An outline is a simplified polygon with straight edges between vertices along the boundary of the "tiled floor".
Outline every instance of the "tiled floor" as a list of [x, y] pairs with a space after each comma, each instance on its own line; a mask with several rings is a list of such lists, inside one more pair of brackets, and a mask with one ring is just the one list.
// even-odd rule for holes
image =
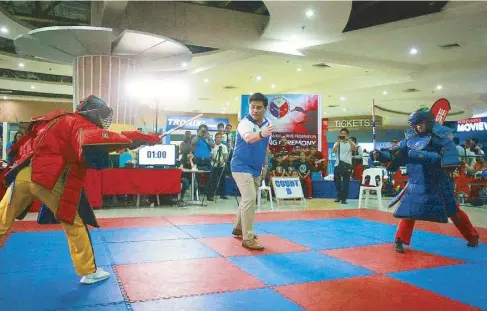
[[[343, 207], [328, 200], [311, 200], [307, 206], [288, 202], [277, 211], [272, 211], [266, 206], [256, 216], [255, 231], [266, 250], [261, 252], [242, 249], [240, 240], [230, 235], [236, 207], [235, 200], [222, 201], [201, 208], [191, 207], [184, 209], [176, 207], [128, 208], [96, 211], [101, 227], [91, 232], [97, 263], [113, 273], [109, 280], [92, 286], [81, 286], [71, 264], [64, 234], [59, 225], [38, 225], [33, 221], [18, 221], [0, 251], [0, 310], [30, 311], [43, 310], [99, 310], [103, 311], [148, 310], [393, 310], [487, 310], [487, 245], [482, 242], [478, 248], [468, 248], [451, 224], [418, 223], [411, 246], [405, 255], [394, 253], [391, 244], [397, 222], [388, 211], [354, 210], [355, 201]], [[485, 210], [464, 208], [477, 226], [487, 224]], [[482, 241], [487, 241], [487, 229], [479, 228]], [[27, 218], [36, 219], [34, 213]]]

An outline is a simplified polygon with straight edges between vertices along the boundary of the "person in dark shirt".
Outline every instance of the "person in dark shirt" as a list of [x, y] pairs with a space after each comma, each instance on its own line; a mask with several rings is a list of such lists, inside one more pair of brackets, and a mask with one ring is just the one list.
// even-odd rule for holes
[[285, 176], [287, 167], [286, 167], [284, 163], [282, 154], [278, 154], [275, 156], [275, 160], [272, 167], [271, 172], [271, 177], [281, 177]]
[[327, 168], [328, 164], [326, 159], [324, 159], [322, 153], [318, 151], [316, 145], [311, 145], [309, 155], [307, 159], [311, 164], [311, 168], [312, 172], [322, 172], [322, 175], [325, 176], [327, 175]]
[[297, 161], [294, 165], [294, 166], [296, 170], [299, 174], [304, 196], [311, 200], [312, 197], [312, 181], [310, 176], [311, 172], [311, 166], [309, 162], [307, 161], [305, 152], [301, 152], [299, 156], [299, 161]]
[[[188, 154], [184, 154], [181, 158], [180, 163], [180, 169], [185, 169], [190, 170], [196, 166], [194, 162], [194, 156], [191, 150]], [[181, 198], [183, 198], [186, 192], [190, 187], [192, 177], [192, 173], [182, 173], [181, 184], [182, 182]], [[197, 189], [197, 180], [195, 180], [195, 189]]]

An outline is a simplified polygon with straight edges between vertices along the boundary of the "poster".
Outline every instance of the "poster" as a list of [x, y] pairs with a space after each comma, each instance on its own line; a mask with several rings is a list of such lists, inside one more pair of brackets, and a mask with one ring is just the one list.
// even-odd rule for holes
[[[279, 143], [281, 136], [285, 135], [287, 139], [288, 144], [294, 147], [301, 146], [306, 148], [312, 145], [316, 145], [319, 149], [321, 146], [321, 137], [318, 131], [321, 127], [321, 103], [320, 96], [316, 95], [302, 94], [274, 94], [266, 96], [269, 102], [265, 116], [275, 128], [270, 142], [271, 146], [275, 146]], [[250, 95], [243, 95], [242, 98], [240, 119], [249, 113], [249, 101]]]

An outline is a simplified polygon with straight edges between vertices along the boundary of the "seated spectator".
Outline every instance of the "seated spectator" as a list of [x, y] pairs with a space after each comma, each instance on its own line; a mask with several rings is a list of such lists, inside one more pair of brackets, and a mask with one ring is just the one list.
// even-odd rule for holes
[[14, 158], [16, 154], [15, 153], [10, 151], [11, 147], [19, 140], [23, 137], [24, 133], [21, 131], [17, 131], [15, 134], [14, 139], [10, 142], [8, 143], [6, 147], [7, 161], [9, 162]]
[[[180, 169], [185, 169], [189, 170], [197, 168], [194, 162], [194, 156], [192, 152], [191, 151], [187, 154], [182, 156], [180, 165]], [[183, 198], [186, 192], [190, 187], [191, 184], [192, 174], [188, 172], [183, 172], [181, 180], [182, 186], [181, 194], [181, 198]], [[195, 184], [195, 188], [194, 186], [195, 191], [198, 187], [198, 184], [196, 178], [194, 182]]]
[[309, 154], [308, 158], [307, 158], [311, 165], [311, 168], [312, 172], [322, 172], [322, 175], [325, 176], [327, 175], [327, 159], [324, 159], [321, 153], [322, 152], [317, 151], [317, 149], [316, 145], [311, 145]]
[[285, 176], [287, 168], [283, 160], [283, 158], [282, 154], [279, 154], [275, 155], [275, 160], [272, 167], [271, 168], [271, 177], [281, 177]]
[[306, 160], [306, 157], [305, 152], [301, 152], [299, 156], [299, 161], [296, 162], [295, 167], [299, 177], [300, 177], [301, 185], [303, 189], [303, 192], [304, 196], [311, 200], [312, 196], [312, 181], [310, 176], [311, 172], [311, 167], [310, 163]]

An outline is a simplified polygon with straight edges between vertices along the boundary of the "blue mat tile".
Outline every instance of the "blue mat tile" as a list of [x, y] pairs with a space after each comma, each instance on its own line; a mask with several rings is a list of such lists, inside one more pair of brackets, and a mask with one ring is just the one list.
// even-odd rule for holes
[[62, 309], [56, 309], [56, 311], [99, 311], [126, 311], [128, 310], [127, 305], [128, 303], [123, 302], [121, 303], [116, 303], [104, 305], [87, 306]]
[[[233, 224], [212, 224], [210, 225], [195, 225], [179, 226], [180, 229], [188, 234], [194, 238], [202, 238], [225, 237], [232, 237]], [[254, 226], [254, 234], [260, 235], [265, 233], [263, 231], [258, 229], [257, 226]]]
[[319, 231], [317, 232], [287, 233], [281, 233], [279, 236], [300, 245], [308, 247], [314, 250], [322, 250], [344, 248], [384, 244], [384, 241], [378, 239], [362, 236], [348, 232], [342, 231]]
[[191, 239], [183, 239], [181, 240], [145, 241], [141, 242], [113, 243], [108, 243], [110, 252], [115, 264], [127, 264], [164, 261], [189, 259], [208, 258], [219, 257], [218, 254], [199, 241]]
[[[66, 235], [64, 231], [45, 231], [43, 232], [17, 232], [10, 234], [3, 248], [7, 249], [14, 248], [42, 248], [48, 246], [54, 246], [67, 245], [67, 240]], [[93, 244], [102, 242], [97, 232], [92, 230], [90, 233], [91, 239]]]
[[[74, 271], [72, 261], [69, 253], [69, 249], [67, 245], [59, 246], [47, 246], [43, 248], [29, 248], [27, 247], [23, 249], [0, 249], [0, 273], [10, 273], [26, 271], [65, 270]], [[103, 244], [93, 244], [95, 255], [96, 264], [101, 266], [110, 265], [110, 261]]]
[[227, 258], [248, 273], [269, 285], [276, 286], [308, 282], [312, 282], [370, 275], [374, 273], [364, 268], [359, 267], [338, 259], [316, 252], [301, 252], [299, 253], [278, 254], [257, 256], [231, 257]]
[[455, 237], [453, 237], [441, 234], [429, 232], [421, 230], [414, 230], [412, 235], [411, 242], [413, 245], [417, 241], [433, 241], [435, 242], [440, 241], [448, 243], [450, 239], [455, 239]]
[[483, 243], [479, 243], [478, 247], [472, 248], [467, 246], [467, 241], [460, 238], [438, 235], [435, 240], [412, 240], [410, 247], [419, 250], [437, 255], [451, 258], [467, 262], [487, 262], [487, 244]]
[[163, 226], [159, 227], [135, 228], [111, 229], [104, 229], [99, 231], [99, 233], [103, 238], [107, 242], [125, 242], [148, 241], [166, 240], [179, 239], [187, 239], [191, 238], [191, 237], [179, 229], [175, 227], [171, 226]]
[[308, 222], [303, 220], [299, 220], [297, 221], [284, 221], [266, 222], [256, 223], [255, 227], [260, 230], [264, 231], [268, 233], [277, 235], [281, 233], [294, 232], [298, 233], [299, 232], [313, 232], [315, 227]]
[[[102, 267], [113, 274], [108, 280], [88, 286], [79, 283], [80, 277], [75, 273], [73, 269], [60, 270], [53, 272], [41, 273], [35, 271], [7, 274], [0, 276], [0, 310], [31, 311], [50, 309], [59, 309], [84, 306], [88, 305], [105, 304], [124, 301], [115, 277], [110, 267]], [[54, 256], [52, 260], [56, 260], [53, 264], [57, 264], [57, 258]]]
[[132, 304], [133, 311], [159, 311], [163, 310], [192, 311], [196, 310], [201, 311], [252, 311], [256, 310], [263, 311], [299, 311], [304, 310], [289, 300], [270, 289], [260, 289], [256, 290], [251, 290], [235, 292], [231, 292], [197, 296], [142, 302]]
[[482, 263], [478, 264], [467, 264], [425, 269], [403, 272], [391, 273], [389, 276], [404, 282], [406, 282], [422, 288], [482, 309], [487, 311], [487, 296], [484, 291], [487, 285], [487, 266]]
[[351, 235], [355, 235], [367, 238], [371, 238], [379, 240], [388, 243], [392, 243], [395, 239], [395, 235], [397, 230], [397, 226], [391, 225], [368, 225], [370, 226], [358, 227], [351, 227], [342, 231], [346, 232]]

